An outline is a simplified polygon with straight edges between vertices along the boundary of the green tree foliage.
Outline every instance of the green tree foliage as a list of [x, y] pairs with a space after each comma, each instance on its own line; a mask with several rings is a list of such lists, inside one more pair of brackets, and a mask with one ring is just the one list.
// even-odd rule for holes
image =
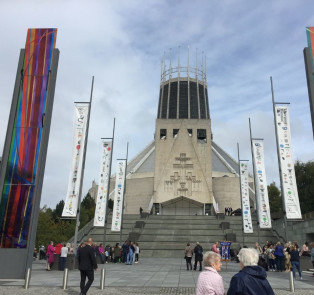
[[282, 204], [281, 195], [280, 191], [276, 185], [275, 182], [272, 182], [271, 184], [267, 186], [269, 199], [271, 213], [283, 212], [282, 211]]
[[[62, 200], [57, 204], [55, 209], [53, 210], [45, 206], [41, 208], [39, 212], [36, 239], [36, 247], [42, 244], [46, 246], [52, 241], [56, 243], [69, 241], [67, 240], [74, 236], [76, 220], [74, 219], [62, 219], [61, 217], [64, 205], [64, 201]], [[79, 228], [81, 228], [89, 222], [94, 216], [95, 206], [95, 202], [88, 193], [81, 203], [80, 220], [80, 224]]]
[[297, 184], [300, 204], [302, 214], [303, 214], [314, 211], [314, 162], [312, 161], [311, 161], [304, 163], [297, 161], [295, 165], [296, 180]]

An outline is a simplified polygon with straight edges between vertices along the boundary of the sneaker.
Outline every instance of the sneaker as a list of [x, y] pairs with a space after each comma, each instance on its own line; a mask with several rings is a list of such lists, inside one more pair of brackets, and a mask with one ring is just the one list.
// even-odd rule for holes
[[300, 276], [300, 280], [303, 280], [302, 276], [301, 278]]

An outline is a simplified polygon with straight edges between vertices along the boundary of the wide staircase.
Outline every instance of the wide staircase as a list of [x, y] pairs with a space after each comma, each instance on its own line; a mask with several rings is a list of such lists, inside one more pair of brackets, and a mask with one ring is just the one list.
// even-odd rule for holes
[[[205, 251], [210, 250], [214, 242], [228, 240], [232, 242], [232, 248], [237, 250], [241, 246], [245, 245], [249, 247], [254, 247], [256, 242], [260, 240], [260, 244], [264, 244], [266, 240], [275, 242], [279, 239], [272, 230], [260, 230], [258, 235], [256, 217], [252, 215], [252, 220], [254, 233], [250, 234], [243, 234], [242, 229], [242, 216], [222, 216], [221, 220], [214, 216], [182, 216], [160, 215], [152, 215], [141, 217], [138, 215], [124, 215], [122, 235], [122, 242], [126, 240], [131, 240], [139, 243], [141, 251], [141, 257], [164, 257], [162, 258], [172, 257], [183, 258], [184, 254], [183, 251], [189, 241], [193, 247], [198, 240]], [[88, 237], [92, 237], [95, 242], [100, 243], [104, 242], [104, 228], [93, 227], [92, 223], [81, 230], [79, 234], [79, 241], [85, 241]], [[120, 232], [111, 232], [111, 216], [109, 214], [106, 233], [106, 244], [113, 245], [120, 241]]]

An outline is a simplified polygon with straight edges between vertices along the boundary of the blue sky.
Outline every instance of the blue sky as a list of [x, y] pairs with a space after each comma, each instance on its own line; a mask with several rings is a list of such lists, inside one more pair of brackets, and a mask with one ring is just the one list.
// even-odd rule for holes
[[24, 47], [28, 27], [58, 27], [57, 47], [60, 51], [60, 56], [49, 145], [41, 204], [54, 207], [57, 202], [65, 198], [70, 169], [74, 110], [73, 101], [87, 101], [90, 93], [91, 77], [95, 76], [94, 94], [83, 190], [85, 195], [94, 178], [98, 182], [100, 151], [100, 137], [111, 137], [113, 118], [116, 117], [116, 135], [114, 159], [124, 157], [127, 140], [130, 144], [129, 153], [131, 159], [153, 139], [159, 92], [160, 74], [160, 64], [164, 50], [169, 57], [169, 49], [173, 48], [174, 61], [178, 46], [181, 46], [181, 63], [186, 63], [187, 46], [190, 46], [192, 64], [196, 48], [207, 55], [207, 76], [209, 100], [214, 140], [233, 156], [237, 158], [236, 143], [240, 144], [241, 158], [251, 160], [248, 124], [248, 117], [252, 122], [253, 136], [264, 138], [266, 147], [266, 169], [268, 182], [278, 181], [278, 173], [269, 76], [273, 77], [276, 101], [291, 102], [292, 143], [294, 159], [303, 161], [314, 160], [313, 138], [303, 56], [303, 49], [307, 44], [305, 28], [314, 24], [314, 1], [293, 1], [251, 1], [247, 0], [227, 1], [90, 1], [49, 1], [0, 1], [0, 114], [1, 118], [0, 133], [0, 154], [2, 152], [20, 48]]

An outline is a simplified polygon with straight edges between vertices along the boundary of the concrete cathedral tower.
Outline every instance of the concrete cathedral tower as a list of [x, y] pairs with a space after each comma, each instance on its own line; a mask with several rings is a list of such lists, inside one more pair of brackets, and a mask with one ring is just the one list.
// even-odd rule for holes
[[190, 66], [188, 56], [188, 65], [184, 67], [180, 65], [180, 57], [178, 57], [178, 63], [177, 67], [172, 67], [171, 59], [167, 70], [164, 60], [162, 66], [159, 101], [155, 135], [155, 165], [153, 198], [155, 211], [160, 214], [189, 215], [195, 214], [202, 215], [210, 212], [213, 201], [212, 181], [211, 144], [212, 137], [208, 98], [204, 59], [202, 55], [202, 66], [198, 68], [197, 54], [196, 50], [196, 60], [194, 68]]

